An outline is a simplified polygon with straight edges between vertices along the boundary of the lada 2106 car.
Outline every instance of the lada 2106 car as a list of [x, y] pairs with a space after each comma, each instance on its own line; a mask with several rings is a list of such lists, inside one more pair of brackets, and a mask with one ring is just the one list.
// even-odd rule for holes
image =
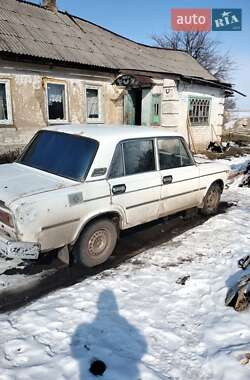
[[115, 247], [120, 231], [181, 211], [197, 207], [205, 214], [211, 214], [216, 212], [227, 177], [228, 167], [217, 163], [196, 164], [182, 136], [174, 132], [170, 132], [163, 128], [87, 125], [57, 125], [39, 131], [27, 146], [17, 161], [11, 164], [0, 165], [0, 253], [5, 256], [26, 259], [38, 259], [40, 255], [55, 249], [66, 250], [68, 255], [72, 255], [75, 261], [91, 267], [101, 264], [111, 255]]

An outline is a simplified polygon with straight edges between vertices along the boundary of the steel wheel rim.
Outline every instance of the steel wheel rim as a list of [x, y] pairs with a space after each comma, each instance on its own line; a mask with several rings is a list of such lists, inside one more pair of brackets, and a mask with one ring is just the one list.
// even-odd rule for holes
[[208, 195], [207, 200], [207, 208], [211, 210], [215, 209], [216, 208], [218, 204], [219, 196], [218, 192], [215, 190], [211, 190]]
[[102, 230], [95, 231], [90, 238], [88, 244], [88, 252], [90, 256], [97, 257], [103, 254], [108, 245], [109, 237], [108, 231], [105, 229], [100, 229]]

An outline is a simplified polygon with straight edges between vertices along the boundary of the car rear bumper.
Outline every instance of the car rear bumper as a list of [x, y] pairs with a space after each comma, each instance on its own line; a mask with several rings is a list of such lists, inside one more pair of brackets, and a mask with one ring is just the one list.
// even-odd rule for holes
[[0, 255], [11, 258], [28, 259], [38, 259], [40, 251], [40, 245], [37, 243], [16, 241], [7, 239], [1, 235], [0, 236]]

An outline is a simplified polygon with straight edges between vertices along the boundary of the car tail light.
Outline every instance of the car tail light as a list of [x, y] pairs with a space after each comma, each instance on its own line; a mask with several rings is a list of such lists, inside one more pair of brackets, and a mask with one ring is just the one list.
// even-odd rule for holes
[[14, 227], [13, 220], [11, 214], [0, 209], [0, 223], [2, 222], [4, 224], [11, 227]]

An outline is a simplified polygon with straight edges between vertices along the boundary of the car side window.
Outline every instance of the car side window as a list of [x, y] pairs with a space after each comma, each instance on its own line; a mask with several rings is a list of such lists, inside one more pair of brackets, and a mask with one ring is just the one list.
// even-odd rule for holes
[[162, 139], [158, 139], [158, 150], [159, 158], [160, 170], [164, 170], [169, 169], [194, 165], [194, 163], [187, 150], [181, 138], [164, 138]]
[[155, 158], [154, 149], [154, 141], [151, 139], [140, 139], [128, 141], [123, 143], [123, 147], [125, 168], [125, 174], [130, 175], [148, 172], [156, 170]]
[[109, 174], [109, 178], [118, 178], [124, 176], [124, 168], [123, 159], [122, 146], [120, 143], [116, 148], [112, 161]]

